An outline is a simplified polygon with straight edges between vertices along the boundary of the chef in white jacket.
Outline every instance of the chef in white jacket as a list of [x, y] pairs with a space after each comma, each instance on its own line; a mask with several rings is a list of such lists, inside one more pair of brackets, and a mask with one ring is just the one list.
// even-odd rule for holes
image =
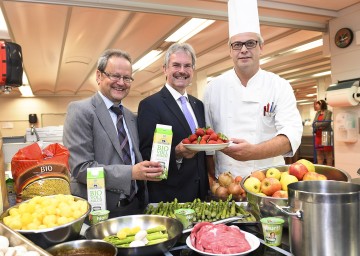
[[211, 127], [217, 132], [221, 132], [228, 136], [233, 143], [227, 148], [221, 151], [208, 152], [208, 162], [211, 172], [209, 177], [214, 178], [223, 172], [229, 171], [236, 176], [245, 176], [256, 170], [272, 166], [285, 164], [284, 157], [290, 157], [294, 155], [300, 144], [303, 129], [301, 117], [296, 106], [296, 100], [291, 85], [284, 79], [273, 73], [260, 69], [260, 57], [265, 41], [261, 38], [257, 6], [257, 1], [251, 0], [241, 1], [229, 0], [228, 4], [229, 20], [229, 45], [230, 55], [234, 64], [234, 68], [212, 80], [205, 89], [204, 98], [206, 125]]

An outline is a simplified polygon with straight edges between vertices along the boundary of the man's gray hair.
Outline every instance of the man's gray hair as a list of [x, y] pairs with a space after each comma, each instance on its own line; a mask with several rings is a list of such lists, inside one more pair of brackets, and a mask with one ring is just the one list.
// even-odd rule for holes
[[100, 71], [105, 71], [105, 69], [107, 65], [108, 60], [112, 57], [121, 57], [127, 60], [132, 64], [132, 61], [130, 56], [127, 52], [117, 49], [106, 49], [101, 55], [98, 60], [97, 69]]
[[196, 62], [196, 57], [195, 52], [193, 48], [190, 44], [186, 43], [173, 43], [168, 49], [165, 54], [164, 63], [164, 67], [168, 67], [170, 56], [174, 53], [180, 51], [182, 51], [186, 53], [191, 56], [192, 62], [192, 67], [194, 70]]

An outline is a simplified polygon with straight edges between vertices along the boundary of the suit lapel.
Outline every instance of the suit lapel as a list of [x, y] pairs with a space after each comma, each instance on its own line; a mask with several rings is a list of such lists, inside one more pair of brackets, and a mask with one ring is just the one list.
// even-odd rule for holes
[[189, 102], [194, 112], [196, 119], [197, 119], [198, 127], [205, 127], [205, 123], [202, 122], [204, 114], [201, 109], [196, 102], [196, 101], [193, 96], [189, 95], [188, 94], [189, 100]]

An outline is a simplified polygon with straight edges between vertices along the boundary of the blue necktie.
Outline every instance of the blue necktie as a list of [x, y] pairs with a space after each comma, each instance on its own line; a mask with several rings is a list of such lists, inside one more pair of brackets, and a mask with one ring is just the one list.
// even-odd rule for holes
[[195, 132], [196, 127], [195, 122], [187, 106], [187, 100], [185, 96], [182, 96], [179, 98], [181, 102], [182, 108], [183, 113], [191, 129], [192, 133], [196, 133]]

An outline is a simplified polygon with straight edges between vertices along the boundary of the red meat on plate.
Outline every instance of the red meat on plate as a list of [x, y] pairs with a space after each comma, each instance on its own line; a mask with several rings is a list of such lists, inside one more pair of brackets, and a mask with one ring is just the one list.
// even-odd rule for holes
[[207, 222], [202, 222], [195, 225], [190, 235], [190, 239], [193, 246], [197, 249], [204, 252], [218, 254], [231, 254], [245, 252], [251, 249], [250, 243], [246, 240], [245, 235], [237, 226], [229, 226], [222, 224], [215, 224]]

